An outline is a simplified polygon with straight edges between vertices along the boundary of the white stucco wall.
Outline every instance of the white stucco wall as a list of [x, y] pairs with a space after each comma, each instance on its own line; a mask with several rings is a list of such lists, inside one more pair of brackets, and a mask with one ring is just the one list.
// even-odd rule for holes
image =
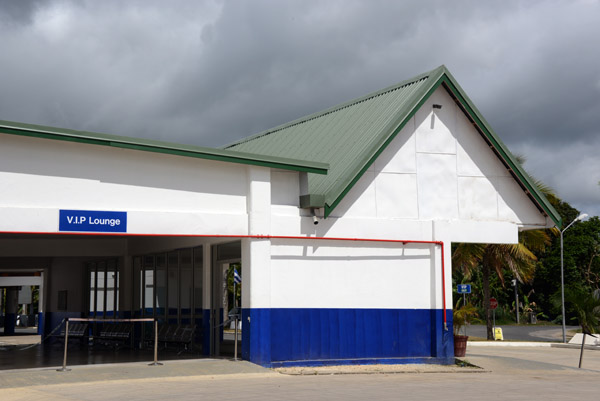
[[[523, 226], [546, 226], [546, 220], [522, 190], [444, 89], [440, 87], [418, 111], [357, 184], [333, 212], [333, 217], [368, 217], [402, 219], [436, 220], [493, 221], [507, 222]], [[443, 109], [432, 109], [433, 104], [441, 104]]]
[[[273, 173], [271, 232], [275, 235], [438, 241], [444, 242], [446, 304], [451, 308], [451, 242], [501, 243], [517, 243], [519, 228], [546, 227], [547, 220], [532, 203], [444, 89], [440, 87], [427, 101], [344, 198], [329, 217], [315, 226], [306, 212], [291, 208], [297, 196], [298, 176], [288, 173]], [[273, 240], [271, 251], [271, 305], [279, 307], [332, 307], [415, 308], [442, 308], [442, 285], [441, 246], [437, 245], [421, 245], [415, 244], [379, 246], [362, 242], [345, 241], [333, 245], [323, 241], [299, 240]], [[442, 109], [433, 109], [433, 104], [442, 104]]]
[[303, 241], [278, 239], [272, 241], [271, 256], [271, 304], [281, 308], [386, 308], [425, 309], [435, 308], [441, 301], [441, 293], [431, 293], [431, 283], [435, 280], [434, 245], [425, 244], [421, 245], [412, 244], [406, 246], [396, 243], [354, 243], [350, 245], [344, 241], [327, 241], [309, 240]]
[[128, 233], [156, 234], [202, 234], [206, 233], [245, 234], [247, 230], [246, 203], [247, 182], [246, 167], [242, 165], [161, 154], [10, 135], [0, 135], [0, 186], [4, 189], [0, 198], [0, 231], [56, 232], [59, 209], [127, 211], [128, 215]]

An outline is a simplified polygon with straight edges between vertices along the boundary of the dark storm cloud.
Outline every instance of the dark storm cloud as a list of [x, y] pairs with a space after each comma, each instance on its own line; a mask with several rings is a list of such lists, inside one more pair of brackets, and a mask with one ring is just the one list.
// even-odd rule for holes
[[30, 23], [32, 16], [42, 0], [0, 0], [0, 24], [7, 25], [17, 25]]
[[0, 78], [0, 118], [12, 120], [209, 146], [218, 146], [392, 84], [445, 63], [508, 146], [528, 157], [527, 168], [573, 204], [600, 214], [600, 187], [589, 184], [600, 179], [597, 151], [600, 127], [600, 58], [595, 38], [600, 34], [598, 1], [514, 1], [492, 2], [456, 1], [353, 1], [349, 0], [241, 1], [153, 1], [59, 1], [0, 1], [0, 36], [2, 71]]

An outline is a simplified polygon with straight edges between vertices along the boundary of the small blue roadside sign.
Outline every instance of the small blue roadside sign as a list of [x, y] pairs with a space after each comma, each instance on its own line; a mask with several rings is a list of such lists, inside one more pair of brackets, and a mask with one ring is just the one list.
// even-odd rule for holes
[[59, 210], [59, 232], [108, 232], [127, 233], [127, 212], [105, 211], [66, 210]]
[[469, 284], [458, 284], [457, 287], [457, 292], [460, 294], [470, 294], [471, 292], [471, 285]]

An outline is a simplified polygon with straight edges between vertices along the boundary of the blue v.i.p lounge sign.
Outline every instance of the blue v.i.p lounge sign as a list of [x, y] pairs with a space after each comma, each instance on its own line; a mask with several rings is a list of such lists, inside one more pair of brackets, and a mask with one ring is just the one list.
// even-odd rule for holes
[[108, 232], [123, 233], [127, 232], [127, 212], [105, 211], [66, 210], [59, 210], [59, 232]]

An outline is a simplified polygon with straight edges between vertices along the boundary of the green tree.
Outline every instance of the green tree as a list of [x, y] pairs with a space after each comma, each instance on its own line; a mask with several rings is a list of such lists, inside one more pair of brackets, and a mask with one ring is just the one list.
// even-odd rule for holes
[[[600, 332], [600, 290], [597, 289], [591, 292], [587, 289], [583, 287], [574, 285], [565, 290], [565, 306], [572, 312], [581, 328], [583, 335], [581, 350], [580, 355], [579, 368], [581, 368], [586, 335], [594, 335]], [[552, 298], [554, 303], [559, 307], [561, 303], [560, 294], [556, 293]]]
[[456, 246], [452, 258], [454, 267], [460, 270], [466, 279], [470, 278], [475, 269], [482, 269], [483, 305], [486, 311], [487, 339], [492, 341], [493, 335], [491, 309], [489, 308], [490, 294], [490, 279], [493, 273], [499, 278], [501, 285], [505, 287], [505, 269], [511, 272], [514, 277], [521, 283], [529, 283], [533, 280], [537, 258], [532, 250], [540, 251], [550, 243], [550, 237], [546, 231], [542, 230], [532, 230], [519, 233], [519, 242], [515, 244], [483, 244], [461, 243]]
[[[600, 219], [596, 216], [585, 221], [574, 224], [564, 235], [564, 267], [565, 283], [566, 287], [575, 286], [581, 286], [590, 292], [600, 287]], [[551, 299], [554, 294], [560, 291], [560, 238], [554, 237], [551, 246], [547, 247], [545, 251], [536, 254], [539, 260], [534, 281], [532, 285], [536, 293], [536, 301], [539, 307], [548, 315], [553, 318], [560, 318], [560, 308], [556, 308]], [[573, 220], [580, 212], [573, 208], [568, 203], [560, 201], [555, 207], [563, 217], [563, 221], [567, 224]], [[573, 316], [572, 312], [567, 311], [566, 321], [570, 320]]]
[[[469, 278], [475, 269], [482, 268], [483, 305], [486, 312], [487, 340], [493, 340], [492, 324], [490, 304], [490, 279], [493, 273], [499, 278], [502, 287], [505, 287], [504, 273], [505, 269], [511, 272], [515, 279], [522, 283], [532, 283], [538, 259], [535, 253], [541, 253], [552, 242], [548, 230], [528, 230], [519, 233], [519, 242], [515, 244], [470, 244], [462, 243], [457, 245], [454, 250], [452, 260], [455, 267], [462, 272], [465, 278]], [[534, 183], [543, 194], [552, 202], [556, 202], [558, 199], [551, 188], [535, 178]], [[516, 159], [520, 164], [524, 164], [526, 159], [521, 155], [516, 155]]]

